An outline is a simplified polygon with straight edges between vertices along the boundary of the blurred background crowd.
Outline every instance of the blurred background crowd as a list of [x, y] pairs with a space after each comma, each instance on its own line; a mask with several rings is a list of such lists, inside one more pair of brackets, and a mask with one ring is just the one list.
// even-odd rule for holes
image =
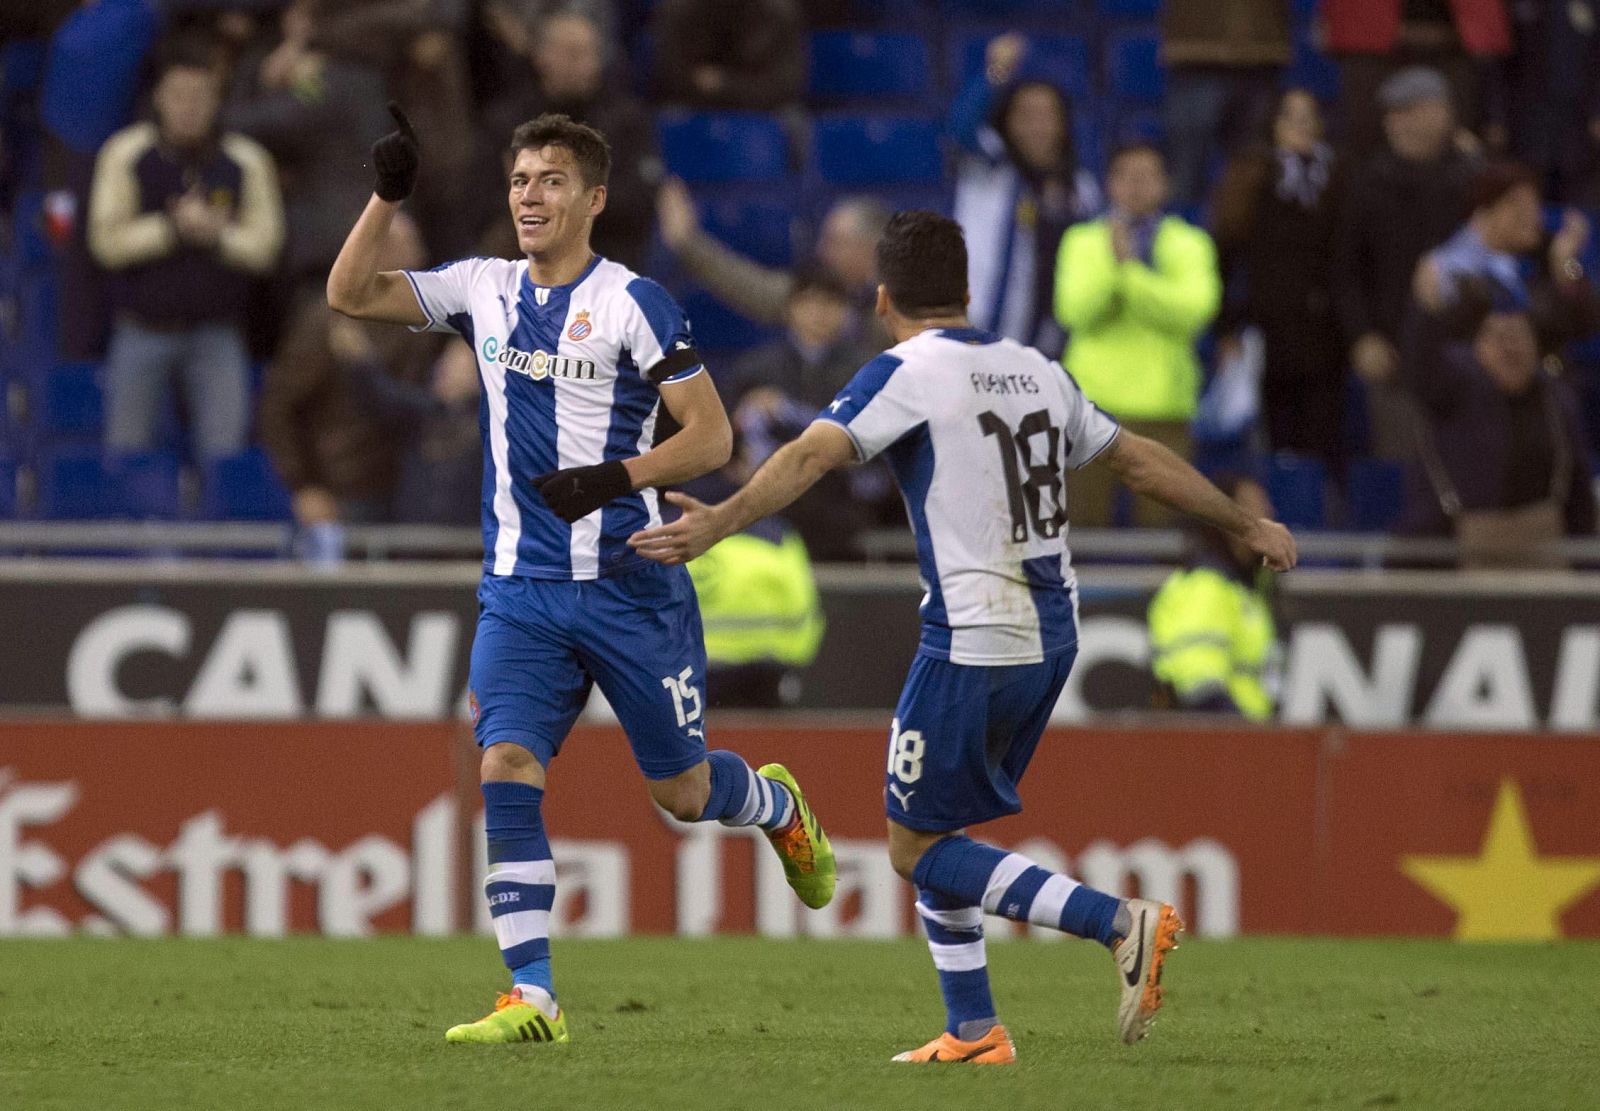
[[[330, 313], [321, 294], [326, 271], [371, 188], [368, 145], [388, 129], [387, 100], [404, 103], [422, 139], [422, 179], [388, 247], [394, 268], [516, 251], [501, 184], [510, 129], [541, 111], [562, 111], [607, 133], [615, 162], [596, 250], [663, 281], [685, 307], [737, 427], [740, 450], [720, 482], [736, 481], [802, 427], [885, 341], [872, 316], [875, 239], [895, 208], [949, 211], [966, 229], [974, 322], [1058, 357], [1101, 408], [1218, 474], [1243, 475], [1294, 526], [1455, 537], [1484, 562], [1504, 561], [1517, 540], [1593, 533], [1600, 424], [1600, 253], [1588, 214], [1600, 203], [1600, 10], [1589, 0], [691, 0], [35, 0], [0, 14], [0, 516], [40, 519], [291, 519], [309, 531], [338, 522], [477, 523], [480, 483], [476, 357], [461, 341], [357, 324]], [[862, 537], [901, 513], [885, 473], [868, 468], [831, 478], [794, 508], [793, 522], [817, 560], [859, 557]], [[1087, 472], [1069, 488], [1075, 526], [1162, 525], [1153, 510]]]

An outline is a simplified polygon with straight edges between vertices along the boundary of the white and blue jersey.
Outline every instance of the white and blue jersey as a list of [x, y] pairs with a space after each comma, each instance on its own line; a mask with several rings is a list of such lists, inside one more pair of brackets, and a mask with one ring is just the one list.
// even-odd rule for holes
[[990, 333], [968, 328], [924, 331], [868, 362], [818, 419], [839, 425], [852, 437], [862, 461], [883, 453], [902, 491], [915, 537], [920, 571], [927, 593], [922, 605], [921, 654], [956, 664], [995, 666], [1038, 663], [1073, 651], [1076, 645], [1076, 588], [1067, 547], [1065, 469], [1080, 467], [1105, 450], [1117, 436], [1118, 424], [1087, 400], [1070, 376], [1039, 352]]
[[652, 446], [662, 383], [681, 381], [703, 371], [682, 312], [664, 288], [619, 264], [597, 257], [574, 282], [558, 286], [534, 285], [526, 262], [474, 257], [426, 271], [405, 271], [428, 322], [416, 330], [459, 333], [476, 351], [482, 384], [480, 423], [484, 435], [483, 518], [486, 572], [494, 575], [561, 580], [593, 580], [637, 570], [645, 561], [625, 544], [634, 531], [661, 524], [655, 490], [646, 489], [616, 500], [569, 526], [546, 506], [530, 480], [546, 472], [638, 456]]

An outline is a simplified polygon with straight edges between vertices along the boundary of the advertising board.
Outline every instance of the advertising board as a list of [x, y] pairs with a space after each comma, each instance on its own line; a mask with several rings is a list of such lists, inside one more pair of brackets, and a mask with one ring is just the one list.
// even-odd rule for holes
[[[464, 717], [467, 664], [476, 617], [477, 566], [449, 564], [354, 567], [322, 573], [284, 564], [150, 567], [128, 561], [70, 565], [0, 565], [0, 628], [26, 630], [0, 646], [0, 714], [33, 711], [97, 718], [147, 717], [292, 719], [376, 716], [404, 720]], [[1282, 719], [1297, 726], [1337, 722], [1364, 729], [1600, 731], [1600, 584], [1580, 575], [1477, 578], [1454, 574], [1312, 572], [1287, 577], [1280, 604], [1284, 651]], [[840, 569], [818, 573], [828, 628], [818, 659], [802, 675], [800, 710], [886, 710], [893, 708], [917, 641], [918, 588], [913, 574], [898, 568]], [[1069, 724], [1147, 708], [1153, 701], [1144, 613], [1162, 572], [1088, 570], [1082, 574], [1079, 660], [1054, 718]]]
[[[1055, 729], [1046, 734], [1023, 787], [1027, 811], [984, 828], [983, 836], [1107, 890], [1174, 900], [1198, 937], [1266, 933], [1528, 939], [1600, 935], [1600, 736], [1348, 734], [1332, 729], [1199, 729]], [[456, 724], [44, 721], [0, 724], [0, 936], [326, 933], [353, 936], [389, 930], [436, 934], [487, 928], [475, 752]], [[912, 890], [889, 870], [881, 815], [885, 730], [816, 722], [779, 725], [752, 721], [711, 726], [711, 741], [754, 760], [781, 759], [796, 772], [830, 831], [840, 860], [840, 892], [828, 909], [807, 912], [792, 898], [775, 857], [754, 832], [674, 823], [651, 805], [623, 737], [614, 727], [580, 726], [551, 767], [545, 814], [559, 871], [553, 931], [568, 936], [753, 931], [768, 935], [896, 937], [913, 933]]]

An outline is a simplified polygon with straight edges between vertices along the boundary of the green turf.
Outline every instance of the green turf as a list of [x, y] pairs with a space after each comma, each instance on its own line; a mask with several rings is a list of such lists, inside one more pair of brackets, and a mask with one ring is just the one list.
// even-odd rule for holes
[[502, 977], [488, 939], [341, 941], [0, 941], [0, 1108], [136, 1111], [147, 1108], [459, 1108], [810, 1111], [1062, 1108], [1412, 1107], [1521, 1109], [1600, 1108], [1600, 945], [1466, 946], [1443, 943], [1290, 941], [1186, 942], [1168, 966], [1168, 1005], [1147, 1043], [1125, 1048], [1112, 1036], [1116, 990], [1111, 962], [1093, 944], [996, 943], [990, 947], [996, 994], [1022, 1056], [1016, 1069], [890, 1065], [888, 1056], [936, 1034], [943, 1018], [925, 949], [917, 944], [655, 939], [557, 944], [558, 986], [573, 1018], [570, 1046], [447, 1047], [443, 1028], [485, 1012]]

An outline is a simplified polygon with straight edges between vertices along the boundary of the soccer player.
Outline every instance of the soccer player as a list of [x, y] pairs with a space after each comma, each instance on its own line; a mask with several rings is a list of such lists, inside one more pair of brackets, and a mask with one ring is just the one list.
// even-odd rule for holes
[[[834, 892], [835, 866], [829, 843], [790, 773], [775, 763], [754, 771], [733, 752], [707, 750], [702, 709], [706, 660], [697, 601], [686, 570], [651, 563], [627, 547], [628, 535], [661, 522], [654, 488], [718, 469], [730, 457], [731, 431], [716, 390], [698, 357], [682, 311], [660, 286], [592, 253], [590, 234], [606, 203], [610, 150], [602, 134], [559, 115], [543, 115], [515, 129], [508, 200], [524, 262], [474, 257], [425, 272], [378, 271], [376, 261], [396, 210], [415, 185], [419, 160], [417, 139], [399, 107], [391, 105], [399, 128], [374, 144], [377, 187], [328, 275], [329, 306], [348, 316], [458, 334], [475, 350], [482, 382], [484, 571], [469, 682], [485, 806], [490, 869], [485, 888], [499, 946], [514, 983], [485, 1018], [447, 1030], [449, 1042], [566, 1042], [569, 1028], [552, 986], [548, 925], [556, 874], [541, 814], [546, 771], [596, 683], [614, 707], [655, 801], [680, 820], [760, 826], [779, 853], [791, 886], [809, 907], [825, 906]], [[663, 403], [682, 430], [652, 448], [658, 407]]]
[[668, 566], [685, 562], [745, 525], [782, 509], [832, 468], [884, 454], [906, 499], [925, 587], [921, 640], [891, 727], [885, 795], [891, 860], [897, 872], [914, 885], [947, 1010], [945, 1032], [895, 1061], [1013, 1063], [1015, 1046], [997, 1017], [987, 978], [983, 926], [985, 912], [1094, 939], [1110, 949], [1122, 979], [1117, 1029], [1125, 1043], [1143, 1038], [1161, 1001], [1161, 967], [1183, 926], [1171, 905], [1113, 897], [968, 836], [965, 827], [1021, 810], [1017, 788], [1067, 677], [1076, 652], [1076, 590], [1066, 547], [1065, 467], [1108, 466], [1131, 488], [1224, 529], [1279, 571], [1296, 563], [1294, 540], [1281, 524], [1251, 517], [1168, 449], [1124, 430], [1088, 402], [1068, 375], [1036, 351], [971, 327], [967, 319], [967, 256], [960, 226], [932, 212], [897, 213], [877, 248], [881, 283], [875, 308], [898, 343], [864, 366], [799, 438], [776, 453], [737, 494], [714, 507], [671, 493], [683, 516], [629, 538], [634, 549]]

